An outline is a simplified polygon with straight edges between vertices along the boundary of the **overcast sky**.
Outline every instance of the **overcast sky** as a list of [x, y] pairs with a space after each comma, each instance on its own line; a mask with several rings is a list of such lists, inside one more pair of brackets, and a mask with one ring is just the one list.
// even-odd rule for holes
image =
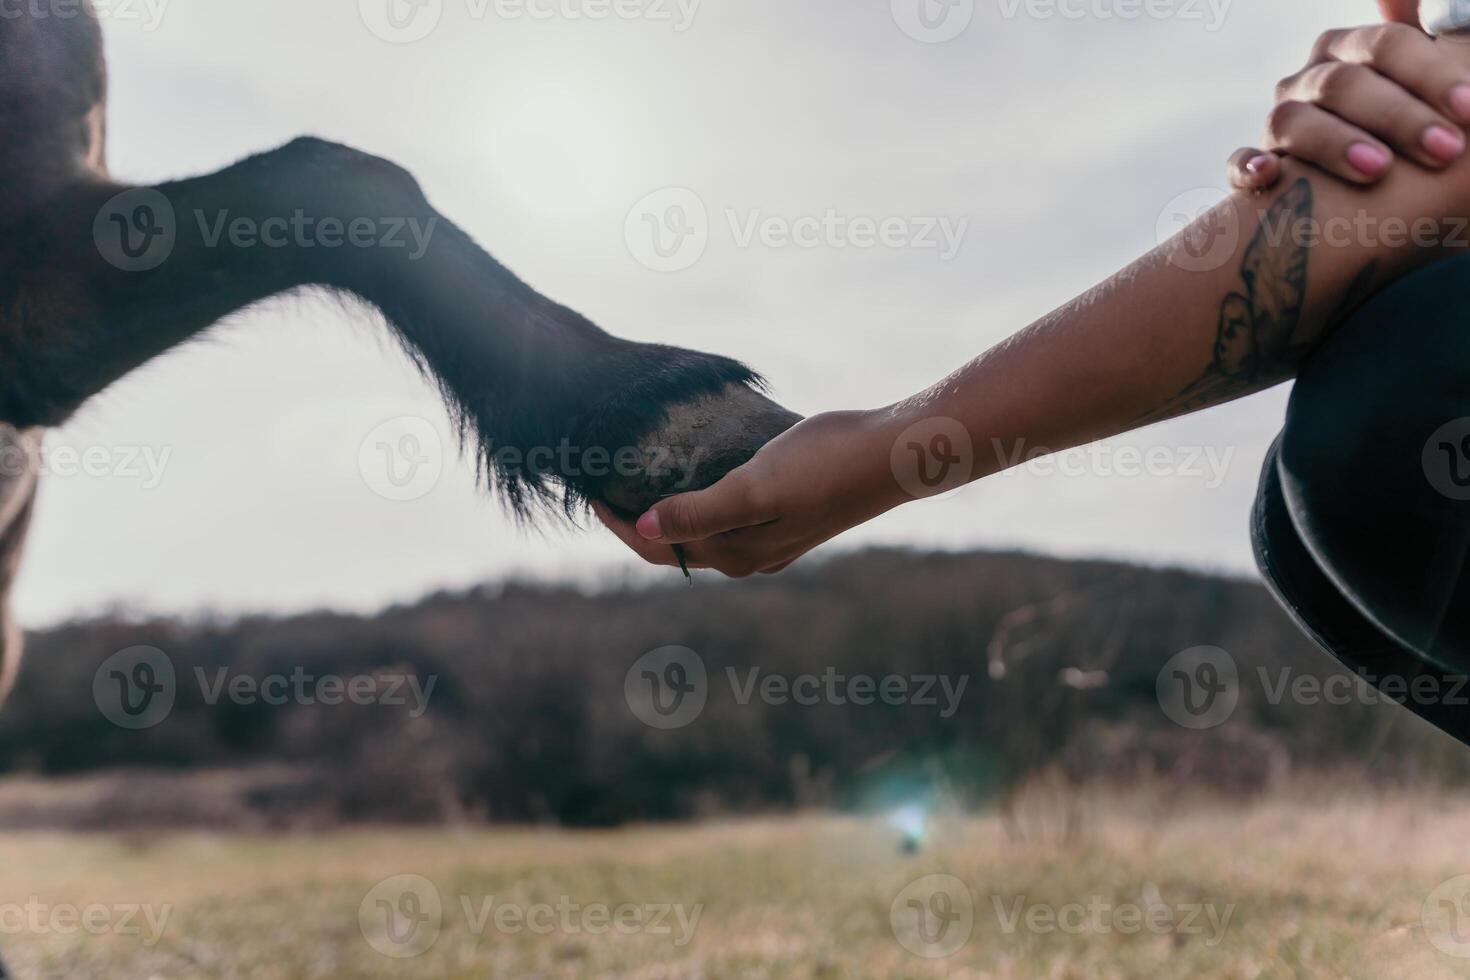
[[[146, 183], [211, 170], [305, 132], [357, 145], [412, 168], [435, 203], [535, 287], [621, 335], [732, 354], [766, 373], [781, 401], [802, 413], [885, 404], [917, 390], [1150, 249], [1175, 202], [1218, 195], [1225, 156], [1257, 137], [1276, 79], [1299, 68], [1319, 30], [1372, 19], [1370, 0], [933, 0], [923, 19], [914, 0], [428, 0], [257, 0], [239, 4], [114, 0], [105, 23], [111, 67], [110, 162], [119, 178]], [[373, 325], [326, 303], [271, 301], [124, 380], [51, 438], [47, 478], [17, 600], [28, 625], [112, 606], [179, 612], [371, 608], [431, 591], [515, 575], [598, 581], [646, 573], [605, 533], [520, 531], [474, 488], [472, 469], [454, 455], [442, 407]], [[1015, 547], [1249, 572], [1246, 520], [1259, 463], [1283, 415], [1284, 390], [1199, 417], [1159, 427], [1048, 471], [1031, 468], [899, 510], [830, 546]], [[706, 216], [703, 254], [660, 256], [637, 236], [642, 212], [692, 196]], [[745, 235], [754, 220], [800, 229], [831, 213], [837, 225], [900, 218], [892, 243], [861, 249], [841, 230], [800, 245]], [[375, 446], [409, 436], [444, 459], [408, 488], [385, 482]], [[1131, 476], [1125, 447], [1164, 447], [1167, 473]], [[93, 450], [86, 473], [62, 449]]]

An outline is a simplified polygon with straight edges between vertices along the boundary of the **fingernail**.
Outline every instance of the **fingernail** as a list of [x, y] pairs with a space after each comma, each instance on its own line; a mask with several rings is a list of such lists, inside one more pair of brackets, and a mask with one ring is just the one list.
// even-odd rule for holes
[[1361, 173], [1368, 176], [1376, 176], [1388, 167], [1390, 160], [1390, 156], [1386, 151], [1374, 145], [1362, 142], [1358, 142], [1351, 145], [1348, 150], [1346, 156], [1350, 165]]
[[1443, 126], [1433, 125], [1425, 131], [1422, 138], [1422, 145], [1430, 154], [1444, 161], [1454, 160], [1462, 154], [1465, 148], [1465, 141], [1462, 135]]
[[1450, 90], [1448, 98], [1451, 107], [1459, 119], [1464, 122], [1470, 122], [1470, 84], [1462, 83], [1455, 86]]
[[1261, 154], [1250, 159], [1245, 165], [1246, 169], [1250, 174], [1258, 176], [1264, 173], [1272, 164], [1274, 160], [1272, 156], [1265, 154]]
[[643, 538], [650, 540], [656, 540], [662, 536], [660, 518], [656, 511], [649, 511], [641, 516], [636, 523], [636, 529]]

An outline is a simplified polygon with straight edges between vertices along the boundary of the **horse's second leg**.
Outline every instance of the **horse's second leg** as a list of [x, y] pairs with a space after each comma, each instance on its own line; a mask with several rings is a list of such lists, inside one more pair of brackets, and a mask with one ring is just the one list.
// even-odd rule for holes
[[[432, 376], [490, 472], [514, 504], [524, 504], [557, 483], [583, 496], [606, 498], [665, 492], [667, 484], [642, 474], [622, 480], [587, 471], [586, 457], [643, 445], [653, 432], [678, 426], [667, 409], [697, 404], [700, 414], [735, 419], [705, 446], [701, 472], [685, 474], [689, 483], [710, 483], [796, 419], [749, 389], [752, 373], [728, 358], [620, 340], [526, 286], [429, 205], [412, 176], [391, 163], [320, 140], [303, 139], [206, 177], [132, 190], [110, 185], [82, 185], [15, 231], [12, 255], [0, 254], [0, 267], [17, 270], [11, 287], [0, 281], [0, 419], [23, 425], [54, 425], [117, 378], [250, 302], [296, 287], [318, 284], [361, 296], [382, 310], [418, 363]], [[528, 465], [534, 449], [546, 465]]]

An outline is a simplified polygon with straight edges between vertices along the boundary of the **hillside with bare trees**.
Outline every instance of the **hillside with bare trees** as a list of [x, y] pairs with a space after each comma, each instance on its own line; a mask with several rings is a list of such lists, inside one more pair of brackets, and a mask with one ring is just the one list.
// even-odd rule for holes
[[[89, 621], [35, 634], [18, 691], [0, 718], [0, 765], [13, 789], [0, 791], [0, 825], [230, 824], [287, 825], [356, 822], [524, 821], [592, 825], [817, 806], [858, 809], [939, 794], [966, 804], [995, 803], [1033, 776], [1114, 783], [1147, 780], [1251, 794], [1318, 770], [1378, 781], [1454, 782], [1470, 771], [1461, 747], [1354, 683], [1329, 684], [1342, 670], [1299, 635], [1258, 584], [1181, 571], [990, 553], [943, 554], [873, 551], [841, 557], [770, 579], [599, 591], [515, 584], [435, 596], [370, 617], [323, 614], [227, 621]], [[1160, 699], [1160, 676], [1176, 655], [1201, 646], [1225, 651], [1236, 669], [1228, 714], [1196, 727], [1178, 723]], [[167, 711], [136, 724], [117, 715], [112, 688], [140, 677], [169, 686]], [[645, 682], [683, 684], [698, 710], [664, 701], [654, 715], [639, 688]], [[140, 648], [159, 666], [116, 668], [118, 655]], [[68, 792], [15, 792], [16, 785], [73, 787]]]

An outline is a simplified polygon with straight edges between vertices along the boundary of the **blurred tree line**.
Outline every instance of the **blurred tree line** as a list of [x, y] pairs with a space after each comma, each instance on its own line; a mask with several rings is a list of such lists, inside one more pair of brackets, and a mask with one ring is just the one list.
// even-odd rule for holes
[[[597, 825], [815, 805], [862, 808], [941, 792], [971, 804], [994, 799], [1041, 771], [1079, 780], [1165, 779], [1250, 794], [1305, 770], [1370, 769], [1375, 780], [1462, 781], [1470, 753], [1395, 706], [1355, 698], [1347, 705], [1270, 696], [1282, 677], [1325, 678], [1344, 671], [1297, 632], [1263, 589], [1253, 582], [1175, 570], [992, 553], [936, 554], [872, 550], [794, 569], [778, 577], [732, 583], [701, 575], [696, 584], [599, 591], [512, 584], [432, 597], [369, 617], [326, 614], [216, 621], [106, 619], [74, 623], [31, 636], [20, 685], [0, 716], [0, 772], [57, 776], [114, 772], [117, 794], [94, 803], [97, 821], [124, 820], [130, 809], [161, 823], [217, 822], [232, 814], [263, 823], [484, 820]], [[1173, 723], [1161, 708], [1156, 688], [1161, 669], [1177, 652], [1204, 645], [1224, 648], [1239, 667], [1239, 704], [1224, 724], [1198, 732]], [[110, 655], [139, 644], [164, 650], [177, 677], [175, 703], [164, 721], [137, 732], [117, 726], [99, 709], [93, 679]], [[707, 671], [707, 705], [683, 727], [662, 730], [643, 723], [625, 695], [630, 669], [649, 651], [672, 645], [695, 650]], [[269, 677], [352, 682], [405, 703], [326, 704], [293, 696], [278, 704], [215, 689], [223, 677], [252, 687]], [[931, 703], [839, 703], [825, 693], [856, 678], [905, 678], [910, 694], [932, 676]], [[814, 703], [761, 695], [804, 675], [829, 679]], [[212, 779], [222, 772], [250, 773], [222, 797]], [[414, 705], [407, 675], [429, 694], [426, 708]], [[948, 717], [945, 698], [964, 678], [962, 693]], [[187, 791], [195, 776], [210, 792]]]

